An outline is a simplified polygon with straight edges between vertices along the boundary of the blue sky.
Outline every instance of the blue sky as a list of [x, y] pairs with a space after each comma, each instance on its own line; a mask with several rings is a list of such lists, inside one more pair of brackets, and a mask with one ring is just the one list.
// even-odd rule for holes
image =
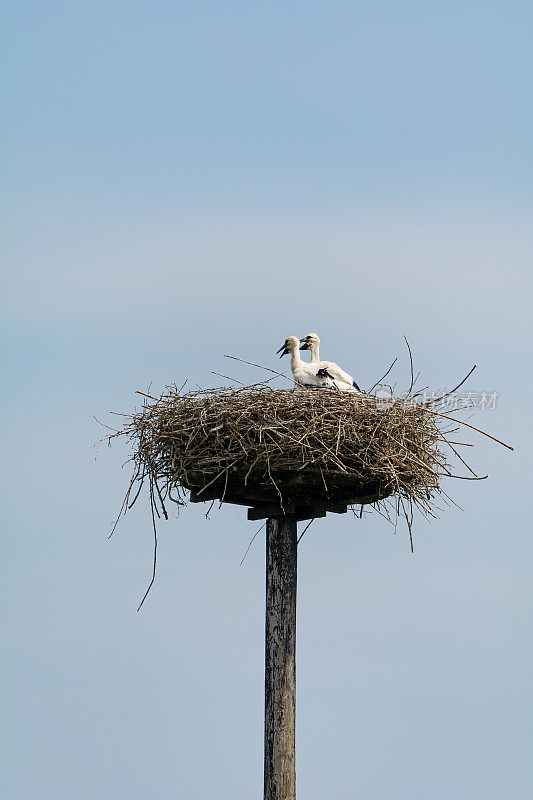
[[4, 416], [3, 671], [3, 796], [8, 800], [102, 800], [213, 796], [260, 797], [262, 766], [264, 535], [258, 536], [242, 568], [238, 565], [255, 528], [237, 508], [224, 508], [205, 520], [203, 507], [190, 507], [161, 527], [158, 580], [140, 615], [134, 612], [150, 575], [152, 541], [146, 499], [106, 539], [127, 482], [124, 448], [103, 451], [95, 464], [91, 446], [102, 434], [92, 415], [112, 425], [111, 410], [131, 410], [137, 388], [177, 382], [213, 386], [215, 370], [252, 383], [257, 372], [222, 358], [227, 352], [278, 368], [274, 353], [287, 335], [319, 331], [325, 356], [339, 361], [366, 388], [399, 356], [396, 378], [401, 389], [409, 369], [402, 335], [407, 334], [425, 385], [450, 387], [477, 362], [470, 389], [499, 391], [499, 406], [473, 420], [518, 447], [514, 454], [478, 439], [471, 461], [491, 477], [480, 485], [457, 481], [446, 488], [462, 509], [448, 508], [435, 523], [416, 522], [414, 557], [404, 529], [395, 534], [380, 516], [317, 520], [300, 547], [298, 645], [298, 790], [301, 797], [356, 796], [369, 799], [524, 800], [530, 797], [531, 698], [529, 485], [532, 208], [531, 6], [523, 2], [330, 3], [70, 2], [4, 2], [2, 16]]

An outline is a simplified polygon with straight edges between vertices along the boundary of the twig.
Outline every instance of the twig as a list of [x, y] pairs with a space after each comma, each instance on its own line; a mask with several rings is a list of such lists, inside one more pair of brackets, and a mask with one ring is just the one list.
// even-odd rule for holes
[[119, 522], [126, 505], [128, 495], [127, 493], [123, 501], [118, 515], [114, 523], [111, 531], [108, 537], [109, 540], [112, 537]]
[[229, 355], [224, 355], [224, 357], [239, 361], [246, 364], [256, 367], [260, 368], [273, 373], [295, 383], [297, 382], [292, 378], [290, 378], [282, 373], [255, 363], [247, 361], [243, 359]]
[[394, 365], [397, 361], [396, 357], [386, 372], [371, 388], [366, 394], [370, 394], [376, 386], [378, 386], [383, 380], [390, 372]]
[[156, 575], [157, 553], [157, 531], [154, 512], [154, 503], [153, 490], [151, 486], [150, 493], [150, 497], [152, 518], [154, 539], [153, 564], [153, 568], [152, 577], [148, 587], [137, 609], [137, 613], [139, 612], [154, 583]]
[[313, 517], [305, 528], [301, 535], [298, 537], [297, 541], [297, 545], [298, 545], [306, 532], [311, 525], [315, 520]]
[[154, 400], [159, 401], [160, 398], [157, 398], [140, 390], [136, 390], [136, 394], [137, 393], [146, 397]]
[[257, 536], [266, 525], [268, 521], [265, 521], [258, 530], [253, 536], [249, 543], [247, 548], [241, 561], [239, 566], [242, 566], [243, 563], [254, 541]]
[[211, 370], [211, 374], [216, 375], [235, 382], [236, 383], [240, 384], [242, 386], [247, 385], [237, 379], [225, 375]]
[[463, 385], [473, 372], [476, 369], [477, 365], [474, 365], [466, 376], [455, 388], [444, 394], [440, 397], [435, 399], [431, 398], [427, 402], [434, 403], [439, 402], [452, 394], [459, 388]]
[[443, 434], [441, 439], [448, 444], [448, 445], [463, 464], [475, 477], [478, 477], [474, 470], [467, 463], [453, 446], [446, 438]]
[[475, 481], [480, 480], [484, 480], [488, 478], [488, 474], [484, 476], [476, 477], [465, 476], [455, 475], [450, 473], [446, 476], [449, 477], [459, 479]]
[[409, 353], [410, 359], [411, 381], [409, 389], [407, 394], [409, 395], [413, 387], [415, 382], [414, 375], [413, 360], [410, 346], [407, 339], [405, 335], [404, 334], [404, 339], [406, 343]]
[[454, 418], [427, 408], [424, 408], [425, 413], [432, 414], [457, 423], [470, 428], [502, 445], [508, 449], [514, 451], [513, 447], [509, 445], [488, 433], [462, 420], [458, 420]]

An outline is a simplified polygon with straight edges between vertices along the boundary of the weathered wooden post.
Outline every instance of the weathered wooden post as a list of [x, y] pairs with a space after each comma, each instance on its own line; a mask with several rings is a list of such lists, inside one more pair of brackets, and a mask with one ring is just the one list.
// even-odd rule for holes
[[264, 800], [295, 800], [296, 792], [295, 757], [296, 639], [297, 549], [297, 522], [294, 514], [268, 518], [266, 534], [266, 613], [265, 636], [265, 711], [264, 756]]

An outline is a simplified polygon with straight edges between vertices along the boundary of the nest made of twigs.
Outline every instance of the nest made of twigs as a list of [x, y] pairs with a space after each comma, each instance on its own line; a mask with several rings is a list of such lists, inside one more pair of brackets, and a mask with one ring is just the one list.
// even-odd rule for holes
[[[344, 393], [331, 389], [274, 389], [265, 382], [239, 388], [222, 388], [185, 392], [172, 387], [158, 397], [139, 391], [144, 398], [143, 408], [132, 414], [122, 414], [125, 424], [101, 441], [125, 437], [131, 446], [132, 477], [113, 531], [123, 513], [134, 505], [144, 485], [148, 483], [154, 535], [153, 576], [141, 606], [155, 578], [157, 542], [156, 518], [162, 514], [167, 519], [167, 501], [183, 506], [190, 498], [196, 501], [213, 499], [257, 507], [261, 511], [273, 502], [286, 514], [285, 507], [294, 509], [298, 519], [324, 516], [324, 511], [345, 511], [348, 505], [360, 516], [365, 506], [385, 514], [395, 527], [399, 516], [405, 517], [413, 550], [412, 523], [415, 508], [428, 517], [437, 517], [437, 498], [452, 501], [440, 485], [444, 476], [474, 480], [482, 480], [456, 449], [473, 444], [449, 438], [463, 426], [475, 431], [512, 450], [512, 446], [445, 411], [441, 403], [467, 380], [475, 366], [453, 391], [422, 403], [419, 392], [413, 394], [414, 376], [411, 359], [411, 385], [405, 396], [395, 398], [389, 385], [389, 393]], [[451, 454], [469, 474], [454, 475], [446, 457]], [[470, 407], [466, 404], [453, 412]]]
[[271, 500], [310, 500], [351, 505], [376, 503], [392, 495], [403, 505], [417, 506], [426, 513], [431, 511], [433, 497], [439, 493], [441, 476], [450, 472], [441, 446], [444, 434], [438, 418], [423, 406], [405, 398], [381, 402], [376, 397], [326, 390], [308, 391], [280, 390], [259, 386], [240, 389], [215, 389], [181, 394], [175, 389], [152, 401], [148, 399], [140, 412], [131, 416], [121, 435], [127, 435], [133, 443], [134, 482], [148, 479], [155, 496], [163, 505], [167, 498], [182, 505], [186, 500], [185, 490], [194, 490], [199, 498], [217, 496], [224, 500], [251, 505]]

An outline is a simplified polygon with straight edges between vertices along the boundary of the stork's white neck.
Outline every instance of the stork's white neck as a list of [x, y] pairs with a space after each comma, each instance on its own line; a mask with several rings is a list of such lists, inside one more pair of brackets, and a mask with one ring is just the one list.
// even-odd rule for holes
[[311, 341], [309, 348], [311, 352], [311, 362], [317, 362], [320, 360], [319, 355], [319, 343], [315, 341]]
[[293, 370], [297, 368], [300, 363], [301, 365], [302, 361], [298, 348], [296, 348], [291, 351], [291, 369]]

